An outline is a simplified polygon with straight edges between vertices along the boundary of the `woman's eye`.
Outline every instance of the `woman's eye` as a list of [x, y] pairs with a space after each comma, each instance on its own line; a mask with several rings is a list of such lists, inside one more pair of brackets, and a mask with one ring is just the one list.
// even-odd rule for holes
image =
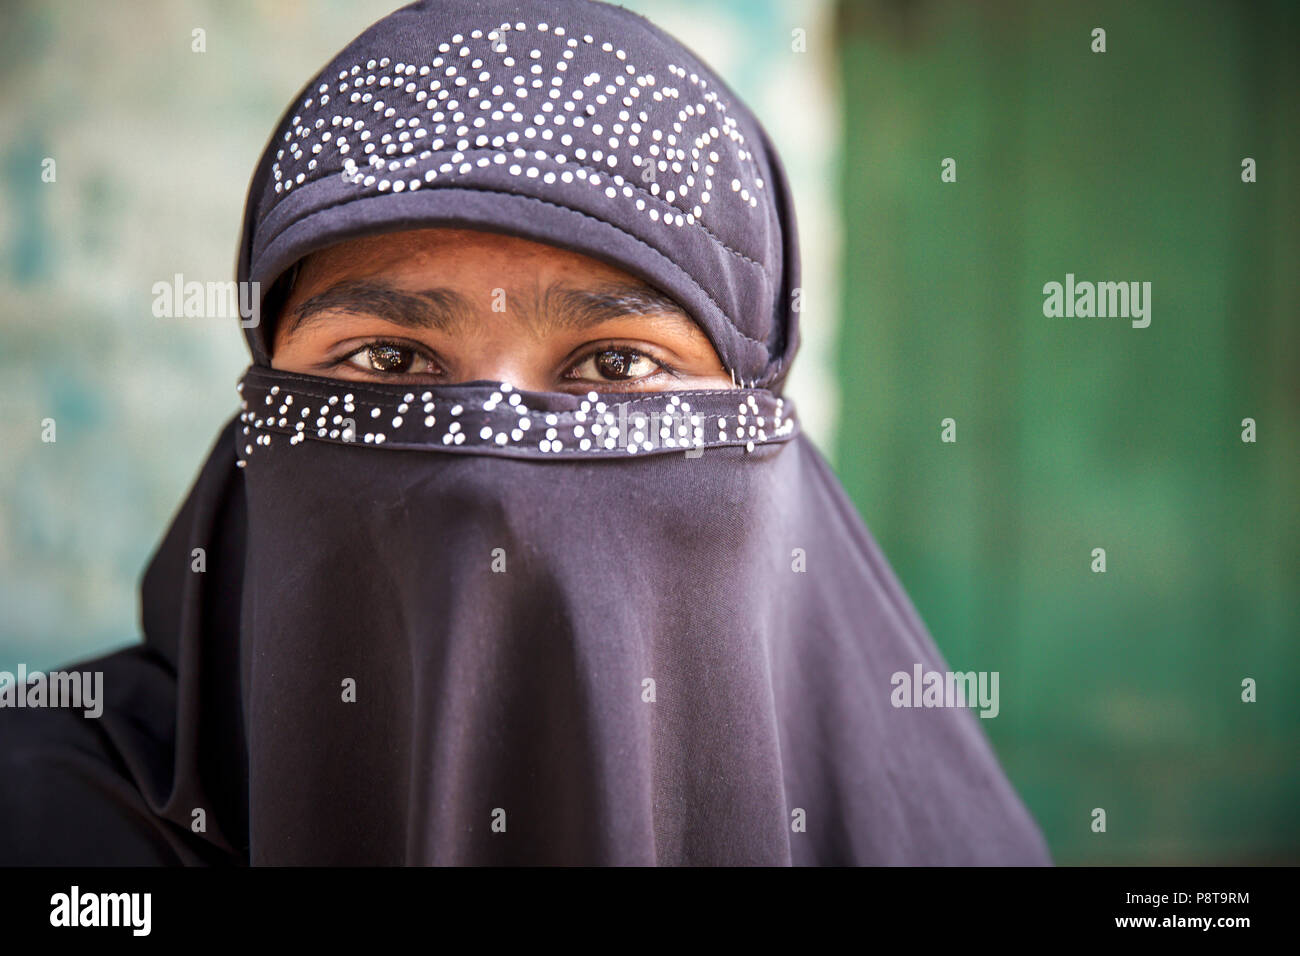
[[574, 368], [574, 377], [590, 380], [609, 381], [626, 381], [648, 377], [661, 369], [660, 365], [645, 355], [630, 349], [603, 349], [591, 355]]
[[349, 356], [347, 362], [355, 367], [366, 371], [400, 375], [414, 372], [421, 373], [429, 371], [429, 360], [412, 349], [392, 344], [376, 343], [365, 346]]

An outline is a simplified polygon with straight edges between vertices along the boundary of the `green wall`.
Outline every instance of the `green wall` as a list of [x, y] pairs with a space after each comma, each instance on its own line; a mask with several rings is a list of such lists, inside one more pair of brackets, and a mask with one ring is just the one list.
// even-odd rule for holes
[[[1001, 671], [1002, 715], [983, 723], [1061, 863], [1300, 862], [1300, 601], [1297, 260], [1300, 250], [1299, 11], [1294, 3], [984, 3], [843, 1], [838, 12], [844, 107], [842, 190], [845, 230], [840, 369], [843, 392], [835, 466], [953, 668]], [[1069, 273], [1084, 281], [1151, 281], [1151, 326], [1137, 329], [1123, 318], [1046, 318], [1043, 285]], [[1242, 158], [1256, 159], [1258, 182], [1242, 183]], [[956, 420], [956, 443], [940, 441], [940, 421]], [[1257, 421], [1258, 441], [1242, 442], [1242, 418]], [[941, 161], [956, 159], [956, 182], [941, 182]], [[1106, 809], [1106, 833], [1092, 832], [1092, 809]], [[1106, 53], [1091, 52], [1094, 27], [1106, 30]], [[1246, 677], [1257, 680], [1257, 703], [1241, 701]], [[1090, 570], [1097, 546], [1106, 549], [1106, 573]]]

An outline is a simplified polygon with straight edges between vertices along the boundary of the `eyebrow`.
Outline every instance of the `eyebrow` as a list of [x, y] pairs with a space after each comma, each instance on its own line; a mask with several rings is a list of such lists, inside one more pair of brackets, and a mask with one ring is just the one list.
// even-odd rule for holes
[[438, 288], [415, 291], [403, 290], [386, 283], [369, 280], [344, 280], [305, 300], [287, 316], [286, 336], [291, 336], [305, 327], [330, 318], [331, 313], [343, 315], [371, 315], [408, 328], [448, 330], [465, 321], [472, 311], [469, 301], [452, 290]]
[[[344, 280], [305, 300], [287, 316], [286, 337], [312, 324], [345, 315], [370, 315], [407, 328], [451, 332], [474, 323], [475, 305], [461, 293], [443, 287], [409, 291], [379, 280]], [[661, 315], [697, 328], [693, 319], [675, 300], [646, 285], [616, 283], [585, 289], [554, 285], [537, 294], [508, 296], [506, 301], [521, 300], [537, 332], [558, 328], [584, 329], [619, 317]]]

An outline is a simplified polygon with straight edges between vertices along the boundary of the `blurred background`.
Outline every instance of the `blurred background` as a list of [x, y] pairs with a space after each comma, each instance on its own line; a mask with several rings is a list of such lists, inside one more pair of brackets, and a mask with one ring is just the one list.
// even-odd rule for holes
[[[826, 452], [954, 670], [1000, 671], [1001, 715], [981, 722], [1061, 863], [1300, 863], [1300, 322], [1299, 5], [1289, 2], [945, 2], [941, 0], [640, 0], [628, 4], [682, 39], [727, 78], [772, 132], [796, 194], [804, 272], [804, 343], [788, 389], [813, 439]], [[298, 88], [355, 34], [399, 4], [369, 0], [146, 0], [109, 6], [85, 0], [8, 1], [0, 19], [0, 670], [52, 668], [136, 641], [138, 577], [236, 400], [234, 385], [248, 358], [236, 323], [152, 317], [152, 284], [174, 276], [231, 279], [246, 185], [273, 124]], [[1077, 280], [1151, 282], [1151, 323], [1044, 316], [1043, 285]], [[1257, 702], [1242, 702], [1243, 679], [1257, 681]], [[1096, 807], [1107, 810], [1106, 833], [1091, 830]], [[57, 442], [41, 441], [45, 418], [56, 420]], [[1256, 442], [1242, 442], [1243, 418], [1256, 421]], [[1257, 182], [1242, 182], [1244, 159], [1254, 159]], [[942, 420], [954, 421], [956, 442], [941, 441]], [[1106, 572], [1094, 572], [1094, 548], [1106, 549]], [[205, 52], [192, 51], [194, 29], [205, 31]]]

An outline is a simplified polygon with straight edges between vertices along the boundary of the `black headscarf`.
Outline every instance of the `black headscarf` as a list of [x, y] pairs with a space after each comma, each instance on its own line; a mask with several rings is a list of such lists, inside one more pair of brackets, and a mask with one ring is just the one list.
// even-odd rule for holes
[[798, 252], [790, 194], [780, 162], [761, 126], [707, 65], [640, 16], [602, 3], [440, 1], [406, 6], [365, 31], [298, 94], [260, 160], [249, 190], [237, 274], [266, 291], [262, 315], [273, 316], [301, 257], [350, 237], [447, 225], [508, 233], [590, 255], [636, 275], [680, 301], [709, 336], [738, 388], [636, 395], [531, 393], [495, 381], [431, 387], [352, 383], [271, 369], [269, 320], [246, 328], [254, 362], [240, 382], [242, 409], [222, 433], [146, 573], [142, 590], [144, 644], [79, 666], [104, 671], [105, 715], [97, 722], [55, 711], [0, 711], [3, 739], [0, 782], [0, 862], [825, 864], [1048, 863], [1041, 835], [1003, 774], [978, 721], [967, 707], [900, 707], [893, 675], [947, 670], [941, 655], [826, 463], [802, 433], [781, 388], [797, 344]]

